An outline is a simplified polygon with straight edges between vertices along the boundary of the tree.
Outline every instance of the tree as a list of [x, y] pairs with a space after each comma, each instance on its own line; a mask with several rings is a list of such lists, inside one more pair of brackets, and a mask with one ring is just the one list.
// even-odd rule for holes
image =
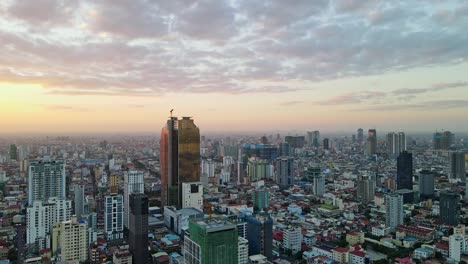
[[295, 254], [295, 259], [297, 260], [301, 260], [302, 259], [303, 251], [300, 251]]
[[18, 257], [18, 253], [16, 248], [13, 248], [9, 250], [8, 255], [8, 259], [12, 262], [16, 262]]

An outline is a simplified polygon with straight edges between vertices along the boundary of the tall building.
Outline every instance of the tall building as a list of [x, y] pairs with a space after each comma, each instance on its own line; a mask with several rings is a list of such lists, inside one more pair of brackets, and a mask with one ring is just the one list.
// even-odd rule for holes
[[313, 166], [308, 167], [305, 173], [306, 178], [311, 184], [312, 190], [312, 194], [316, 196], [322, 196], [325, 192], [325, 180], [324, 176], [321, 172], [321, 168], [317, 165], [313, 165]]
[[186, 183], [182, 183], [182, 208], [194, 208], [198, 209], [202, 211], [203, 209], [203, 186], [201, 182], [184, 182]]
[[450, 152], [449, 155], [449, 165], [450, 163], [449, 172], [449, 178], [454, 179], [459, 179], [464, 182], [466, 182], [465, 158], [465, 153], [463, 152], [457, 151], [459, 152]]
[[396, 133], [392, 132], [387, 134], [387, 153], [389, 157], [398, 157], [398, 156], [401, 152], [406, 151], [406, 136], [404, 132], [402, 132]]
[[241, 264], [246, 264], [248, 263], [249, 251], [249, 247], [248, 240], [242, 237], [238, 237], [238, 263]]
[[419, 190], [420, 198], [424, 200], [425, 199], [430, 199], [434, 197], [434, 174], [432, 171], [426, 170], [422, 170], [419, 174]]
[[373, 155], [377, 154], [377, 134], [376, 129], [369, 129], [368, 133], [367, 146], [367, 154], [369, 155]]
[[149, 261], [148, 242], [148, 227], [149, 205], [148, 198], [145, 194], [139, 193], [132, 193], [130, 196], [130, 213], [129, 240], [130, 250], [133, 255], [133, 262], [140, 264], [152, 263]]
[[363, 143], [364, 141], [364, 130], [361, 128], [360, 127], [357, 131], [357, 139], [358, 143]]
[[246, 217], [247, 225], [247, 236], [249, 251], [249, 255], [256, 255], [261, 254], [265, 256], [269, 259], [273, 258], [272, 257], [272, 247], [273, 236], [272, 238], [273, 230], [273, 221], [268, 213], [261, 212], [255, 215], [248, 216]]
[[79, 222], [75, 216], [71, 220], [62, 222], [55, 225], [53, 229], [53, 234], [52, 238], [53, 242], [52, 250], [55, 255], [60, 248], [60, 255], [61, 261], [65, 261], [67, 263], [78, 263], [85, 262], [88, 258], [88, 251], [89, 247], [88, 238], [88, 227], [85, 221], [81, 221]]
[[305, 144], [305, 137], [303, 136], [286, 136], [285, 138], [285, 142], [290, 144], [289, 145], [293, 148], [303, 148]]
[[398, 194], [392, 193], [394, 194], [389, 194], [385, 195], [386, 215], [386, 226], [392, 229], [396, 228], [398, 226], [403, 224], [404, 222], [403, 198], [403, 196]]
[[456, 261], [456, 262], [460, 262], [461, 260], [461, 256], [462, 254], [467, 252], [468, 246], [468, 239], [466, 236], [459, 234], [454, 234], [449, 237], [449, 258]]
[[375, 183], [373, 180], [366, 178], [367, 179], [362, 179], [358, 180], [357, 187], [357, 194], [358, 198], [363, 204], [367, 204], [373, 201], [374, 199], [375, 187]]
[[262, 187], [260, 187], [255, 190], [253, 194], [253, 202], [254, 208], [256, 208], [259, 210], [261, 210], [269, 206], [269, 192], [266, 188]]
[[200, 181], [200, 133], [199, 129], [194, 123], [193, 118], [185, 117], [179, 120], [175, 117], [171, 117], [167, 122], [167, 125], [163, 128], [161, 133], [160, 150], [161, 177], [162, 189], [161, 198], [162, 206], [175, 206], [180, 208], [182, 204], [182, 182], [196, 182]]
[[82, 220], [82, 216], [88, 214], [89, 205], [85, 195], [85, 186], [82, 184], [78, 184], [74, 186], [74, 200], [75, 216], [76, 216], [78, 220]]
[[329, 150], [330, 148], [330, 143], [328, 138], [324, 138], [323, 143], [323, 147], [325, 150]]
[[451, 191], [444, 191], [440, 193], [440, 216], [442, 223], [443, 223], [447, 225], [457, 226], [458, 224], [459, 210], [458, 211], [459, 198], [459, 194], [455, 192]]
[[320, 132], [318, 131], [310, 131], [312, 132], [307, 132], [307, 138], [308, 146], [311, 147], [319, 147], [320, 145]]
[[297, 253], [301, 250], [302, 236], [302, 231], [301, 227], [297, 226], [289, 226], [283, 230], [283, 248], [292, 250], [293, 254]]
[[264, 179], [265, 178], [272, 178], [273, 174], [273, 169], [272, 165], [268, 163], [268, 161], [263, 159], [259, 159], [255, 157], [253, 157], [248, 160], [247, 168], [247, 172], [250, 180], [252, 182]]
[[130, 212], [129, 214], [130, 203], [129, 199], [131, 194], [134, 193], [144, 193], [144, 174], [142, 171], [134, 170], [130, 170], [124, 174], [124, 225], [128, 230], [129, 226], [129, 222]]
[[11, 144], [13, 145], [10, 145], [10, 149], [9, 153], [10, 157], [10, 160], [18, 160], [18, 155], [17, 146], [15, 144]]
[[46, 158], [42, 160], [34, 160], [29, 162], [28, 171], [28, 202], [31, 206], [36, 201], [40, 201], [47, 202], [49, 198], [55, 197], [59, 199], [66, 199], [66, 189], [65, 185], [66, 183], [65, 162], [62, 160], [53, 160]]
[[116, 174], [112, 174], [110, 177], [110, 181], [109, 186], [110, 194], [118, 194], [119, 192], [121, 178], [120, 176]]
[[290, 144], [286, 142], [279, 144], [279, 156], [293, 156], [293, 154], [291, 150]]
[[400, 154], [397, 159], [397, 189], [400, 190], [405, 189], [409, 190], [413, 190], [413, 162], [412, 153], [410, 153], [406, 151], [405, 151], [401, 153]]
[[236, 228], [236, 225], [224, 220], [212, 220], [192, 219], [189, 223], [189, 235], [185, 236], [184, 241], [184, 260], [186, 264], [193, 264], [197, 263], [204, 264], [216, 264], [220, 263], [227, 264], [238, 264], [238, 236]]
[[106, 238], [108, 241], [112, 240], [123, 239], [124, 223], [123, 195], [110, 195], [105, 197], [105, 201], [104, 208], [105, 206], [104, 217], [104, 229]]
[[64, 200], [55, 198], [51, 198], [46, 202], [39, 200], [35, 201], [32, 205], [27, 208], [27, 227], [26, 231], [27, 239], [26, 237], [27, 244], [32, 246], [33, 248], [38, 249], [51, 248], [51, 232], [54, 225], [61, 222], [70, 220], [72, 205], [70, 200]]
[[295, 182], [294, 177], [294, 158], [290, 157], [279, 157], [276, 161], [275, 165], [276, 165], [276, 183], [282, 186], [289, 186], [294, 185]]
[[434, 133], [433, 138], [433, 148], [436, 150], [449, 150], [455, 142], [454, 141], [454, 134], [449, 131], [444, 131], [446, 132], [438, 132]]

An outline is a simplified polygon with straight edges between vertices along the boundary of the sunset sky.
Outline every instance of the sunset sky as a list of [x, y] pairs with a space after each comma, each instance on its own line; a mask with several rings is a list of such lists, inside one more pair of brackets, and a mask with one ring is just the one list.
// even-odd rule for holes
[[258, 131], [293, 130], [354, 131], [359, 127], [374, 127], [381, 131], [424, 131], [447, 130], [468, 132], [468, 2], [460, 0], [446, 1], [309, 0], [271, 1], [249, 0], [213, 1], [171, 0], [163, 1], [121, 0], [79, 1], [75, 0], [36, 0], [32, 1], [0, 1], [0, 133], [159, 132], [172, 108], [175, 116], [192, 116], [202, 131]]

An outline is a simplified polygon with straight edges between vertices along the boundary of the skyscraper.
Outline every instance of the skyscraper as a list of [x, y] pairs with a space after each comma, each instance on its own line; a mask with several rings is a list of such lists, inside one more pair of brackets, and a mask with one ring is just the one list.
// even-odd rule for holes
[[66, 199], [66, 192], [65, 183], [66, 185], [65, 162], [62, 160], [53, 160], [46, 158], [42, 160], [29, 161], [28, 172], [28, 202], [31, 206], [36, 201], [40, 201], [47, 202], [49, 198], [55, 197], [61, 199]]
[[465, 153], [460, 151], [456, 151], [458, 152], [450, 152], [449, 155], [449, 178], [454, 179], [459, 179], [464, 182], [466, 182], [465, 158]]
[[149, 263], [148, 240], [148, 225], [149, 207], [148, 198], [145, 194], [139, 193], [132, 193], [130, 196], [130, 213], [129, 240], [130, 250], [133, 255], [133, 262], [140, 264], [140, 263], [144, 264]]
[[320, 132], [318, 131], [311, 131], [307, 132], [307, 142], [309, 147], [319, 147], [320, 145]]
[[124, 174], [124, 210], [124, 225], [128, 230], [129, 226], [129, 220], [130, 214], [129, 212], [130, 208], [130, 195], [133, 193], [144, 193], [144, 175], [142, 171], [134, 170], [130, 170]]
[[294, 158], [290, 157], [279, 157], [276, 161], [275, 166], [276, 164], [276, 183], [282, 186], [289, 186], [294, 184]]
[[74, 200], [75, 216], [76, 216], [78, 220], [82, 220], [82, 216], [88, 214], [88, 206], [85, 194], [85, 186], [82, 184], [78, 184], [74, 186]]
[[371, 203], [374, 199], [374, 195], [375, 191], [374, 186], [375, 188], [375, 182], [368, 178], [364, 178], [366, 179], [362, 179], [358, 180], [357, 187], [357, 193], [358, 199], [360, 199], [363, 204]]
[[167, 125], [163, 128], [161, 133], [160, 150], [161, 178], [162, 188], [161, 201], [163, 206], [175, 206], [180, 208], [182, 204], [182, 182], [196, 182], [200, 181], [200, 133], [199, 129], [194, 123], [193, 118], [185, 117], [179, 120], [175, 117], [171, 117], [167, 122]]
[[261, 254], [265, 256], [269, 259], [273, 258], [272, 257], [272, 245], [273, 237], [272, 239], [273, 229], [273, 221], [269, 214], [264, 212], [262, 212], [255, 215], [248, 216], [246, 217], [247, 225], [247, 239], [249, 243], [249, 255], [254, 255]]
[[412, 181], [413, 173], [413, 163], [412, 154], [406, 151], [405, 151], [401, 153], [400, 154], [397, 159], [397, 189], [399, 190], [404, 189], [413, 190], [413, 179]]
[[394, 194], [389, 194], [385, 195], [386, 217], [386, 226], [391, 228], [392, 229], [393, 229], [398, 226], [403, 224], [404, 219], [403, 202], [403, 196], [393, 193]]
[[458, 225], [458, 220], [459, 214], [458, 210], [459, 198], [459, 194], [455, 192], [448, 190], [449, 191], [444, 191], [440, 193], [440, 215], [442, 223], [449, 225], [455, 226]]
[[220, 263], [227, 264], [238, 264], [238, 234], [235, 225], [225, 220], [215, 220], [193, 219], [189, 223], [189, 235], [184, 237], [184, 262], [188, 264], [200, 263], [201, 264], [216, 264]]
[[444, 131], [446, 132], [438, 132], [434, 133], [433, 138], [433, 148], [436, 150], [449, 150], [454, 143], [454, 134], [449, 131]]
[[312, 188], [312, 194], [316, 196], [322, 196], [325, 192], [325, 179], [321, 172], [321, 170], [320, 166], [316, 165], [311, 165], [313, 166], [308, 167], [305, 173], [305, 175], [308, 181], [311, 182]]
[[421, 170], [419, 174], [419, 190], [420, 198], [424, 200], [424, 199], [428, 199], [433, 198], [434, 194], [434, 174], [432, 171], [426, 170]]
[[11, 144], [13, 145], [10, 145], [10, 149], [9, 153], [10, 157], [10, 160], [18, 160], [18, 155], [17, 146], [15, 144]]
[[253, 202], [254, 208], [256, 208], [258, 210], [262, 210], [267, 207], [269, 206], [269, 191], [263, 187], [260, 187], [255, 190], [253, 194]]
[[376, 129], [369, 129], [368, 133], [367, 146], [367, 154], [370, 155], [375, 155], [377, 152], [377, 134]]
[[329, 140], [328, 138], [324, 138], [323, 143], [323, 147], [325, 150], [329, 150], [330, 149]]
[[362, 143], [364, 140], [364, 136], [362, 127], [361, 129], [360, 127], [357, 131], [357, 139], [358, 143]]
[[387, 153], [389, 157], [398, 157], [398, 156], [401, 152], [406, 151], [406, 136], [404, 132], [402, 132], [396, 133], [392, 132], [387, 134]]
[[104, 218], [104, 228], [106, 239], [110, 241], [110, 240], [123, 239], [124, 224], [123, 223], [124, 214], [123, 209], [123, 195], [110, 195], [105, 197], [105, 201], [104, 207], [105, 205]]
[[52, 238], [53, 242], [52, 250], [54, 254], [56, 253], [58, 248], [60, 248], [60, 252], [61, 260], [70, 263], [78, 263], [85, 262], [88, 258], [88, 252], [89, 248], [88, 239], [88, 225], [83, 221], [78, 221], [76, 217], [72, 217], [72, 220], [61, 222], [54, 226]]

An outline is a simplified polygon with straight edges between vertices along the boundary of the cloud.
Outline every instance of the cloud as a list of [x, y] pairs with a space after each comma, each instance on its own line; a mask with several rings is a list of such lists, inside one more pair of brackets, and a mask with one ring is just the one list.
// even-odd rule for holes
[[42, 107], [48, 110], [55, 111], [64, 111], [81, 112], [86, 112], [89, 110], [84, 108], [71, 106], [63, 105], [42, 105]]
[[362, 91], [358, 92], [354, 92], [336, 96], [324, 101], [321, 101], [315, 102], [322, 105], [337, 105], [358, 104], [364, 102], [371, 101], [375, 101], [381, 99], [387, 95], [385, 92], [367, 91]]
[[413, 110], [419, 111], [442, 110], [446, 110], [458, 108], [468, 108], [468, 100], [435, 100], [433, 101], [428, 101], [420, 103], [404, 104], [380, 105], [374, 105], [369, 107], [356, 109], [353, 111], [398, 111]]
[[449, 89], [464, 87], [468, 86], [468, 82], [464, 81], [457, 81], [459, 82], [446, 83], [442, 83], [436, 84], [431, 87], [427, 88], [406, 88], [395, 90], [392, 93], [396, 95], [412, 95], [439, 91]]
[[287, 102], [283, 102], [278, 105], [285, 106], [291, 106], [303, 104], [306, 102], [303, 101], [285, 101]]

